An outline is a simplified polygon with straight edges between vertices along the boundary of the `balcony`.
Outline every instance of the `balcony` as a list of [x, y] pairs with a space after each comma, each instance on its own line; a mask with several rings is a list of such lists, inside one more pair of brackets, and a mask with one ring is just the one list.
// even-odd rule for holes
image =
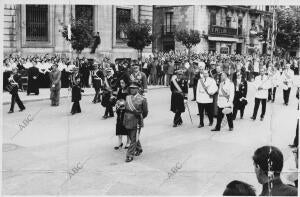
[[[225, 27], [217, 26], [209, 26], [209, 35], [213, 36], [230, 37], [237, 37], [238, 35], [237, 29]], [[241, 32], [240, 33], [241, 35]]]
[[176, 29], [176, 26], [174, 25], [162, 25], [161, 29], [162, 28], [161, 34], [162, 32], [162, 37], [173, 37], [175, 33]]

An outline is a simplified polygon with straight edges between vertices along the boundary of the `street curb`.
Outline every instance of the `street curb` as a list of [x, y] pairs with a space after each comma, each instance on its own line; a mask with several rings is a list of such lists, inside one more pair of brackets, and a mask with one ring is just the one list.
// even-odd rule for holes
[[[24, 103], [26, 103], [38, 101], [50, 100], [50, 94], [49, 92], [49, 97], [47, 98], [42, 98], [27, 100], [21, 101]], [[152, 87], [148, 89], [149, 91], [152, 90], [159, 89], [168, 88], [168, 86], [163, 86], [159, 87]], [[82, 94], [82, 96], [91, 96], [95, 94], [96, 93], [90, 93], [86, 94]], [[11, 103], [10, 101], [6, 102], [8, 101], [4, 102], [3, 101], [2, 105], [7, 105]], [[66, 98], [72, 96], [70, 95], [68, 96], [67, 94], [66, 96], [62, 96], [59, 98]]]

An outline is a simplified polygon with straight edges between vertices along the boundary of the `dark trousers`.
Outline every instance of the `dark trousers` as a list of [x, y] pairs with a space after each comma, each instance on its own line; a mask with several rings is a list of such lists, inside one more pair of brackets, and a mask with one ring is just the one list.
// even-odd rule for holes
[[263, 118], [265, 114], [266, 108], [266, 100], [268, 99], [263, 99], [255, 98], [255, 103], [254, 108], [253, 115], [252, 117], [256, 118], [258, 110], [260, 103], [261, 101], [262, 105], [262, 109], [261, 116], [259, 117]]
[[111, 116], [114, 116], [113, 110], [112, 106], [107, 106], [105, 110], [105, 116], [109, 116], [107, 115]]
[[95, 88], [95, 95], [93, 101], [94, 102], [100, 102], [101, 101], [100, 96], [100, 89], [99, 88]]
[[[220, 130], [222, 121], [224, 116], [223, 112], [221, 111], [225, 108], [222, 108], [218, 107], [217, 123], [216, 128], [218, 130]], [[233, 121], [232, 117], [233, 115], [231, 112], [230, 114], [226, 114], [227, 120], [229, 127], [229, 128], [233, 128]]]
[[297, 147], [298, 147], [298, 143], [299, 133], [299, 120], [297, 120], [296, 133], [293, 144], [294, 145]]
[[176, 112], [174, 117], [173, 124], [176, 124], [177, 125], [182, 123], [183, 122], [181, 116], [181, 112]]
[[196, 99], [196, 95], [197, 85], [194, 84], [193, 87], [193, 94], [195, 101]]
[[211, 125], [213, 122], [213, 103], [198, 103], [198, 108], [200, 119], [200, 125], [204, 126], [204, 121], [203, 123], [204, 115], [204, 109], [208, 115], [209, 121]]
[[74, 102], [72, 106], [71, 113], [81, 113], [81, 110], [79, 101], [75, 102]]
[[276, 89], [278, 88], [274, 87], [269, 89], [268, 90], [268, 102], [270, 100], [275, 101], [275, 99]]
[[291, 88], [286, 89], [288, 90], [283, 90], [283, 96], [284, 102], [286, 105], [287, 103], [288, 105], [289, 99]]
[[243, 118], [245, 106], [239, 108], [235, 105], [234, 104], [233, 111], [233, 120], [237, 119], [236, 118], [236, 116], [239, 109], [240, 111], [240, 117]]
[[130, 145], [127, 151], [127, 152], [126, 156], [129, 157], [133, 157], [136, 151], [142, 151], [142, 147], [140, 141], [136, 141], [137, 135], [137, 129], [128, 129], [128, 135], [130, 139]]
[[18, 92], [14, 92], [13, 94], [12, 92], [11, 103], [10, 111], [14, 111], [14, 107], [16, 101], [18, 105], [21, 110], [25, 109], [25, 107], [22, 102], [18, 94]]

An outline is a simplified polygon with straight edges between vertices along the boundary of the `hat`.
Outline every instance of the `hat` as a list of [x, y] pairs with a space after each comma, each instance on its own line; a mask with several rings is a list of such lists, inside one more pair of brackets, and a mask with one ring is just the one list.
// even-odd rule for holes
[[129, 87], [130, 88], [140, 88], [140, 87], [139, 83], [135, 82], [132, 82]]
[[184, 70], [182, 69], [178, 69], [180, 70], [176, 70], [175, 73], [178, 74], [184, 74]]

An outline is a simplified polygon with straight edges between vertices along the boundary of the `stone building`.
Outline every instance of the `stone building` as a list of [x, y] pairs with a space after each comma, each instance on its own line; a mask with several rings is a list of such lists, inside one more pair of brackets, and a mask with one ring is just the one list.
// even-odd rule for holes
[[[72, 17], [82, 16], [84, 14], [90, 21], [94, 31], [100, 33], [101, 43], [96, 52], [96, 56], [104, 55], [109, 56], [113, 59], [120, 58], [137, 58], [137, 51], [127, 46], [124, 36], [119, 29], [120, 25], [127, 22], [131, 19], [138, 21], [148, 20], [152, 23], [152, 6], [140, 5], [124, 5], [120, 6], [116, 5], [42, 5], [20, 4], [9, 5], [7, 3], [4, 7], [4, 54], [19, 52], [26, 55], [43, 54], [47, 53], [52, 54], [69, 54], [70, 48], [68, 43], [63, 38], [60, 31], [63, 23], [68, 25]], [[85, 49], [82, 54], [89, 57], [94, 57], [89, 53], [91, 49]], [[143, 53], [152, 53], [152, 46], [148, 46]]]
[[153, 13], [153, 33], [156, 39], [153, 43], [153, 48], [159, 51], [166, 51], [183, 48], [181, 44], [175, 40], [174, 35], [175, 30], [184, 29], [191, 29], [198, 30], [201, 34], [201, 43], [192, 49], [197, 52], [212, 51], [227, 54], [235, 53], [240, 54], [258, 52], [262, 53], [267, 51], [267, 44], [264, 45], [256, 35], [263, 28], [265, 23], [270, 22], [271, 13], [265, 10], [265, 6], [224, 6], [216, 5], [212, 6], [200, 5], [188, 5], [186, 6], [154, 6]]

